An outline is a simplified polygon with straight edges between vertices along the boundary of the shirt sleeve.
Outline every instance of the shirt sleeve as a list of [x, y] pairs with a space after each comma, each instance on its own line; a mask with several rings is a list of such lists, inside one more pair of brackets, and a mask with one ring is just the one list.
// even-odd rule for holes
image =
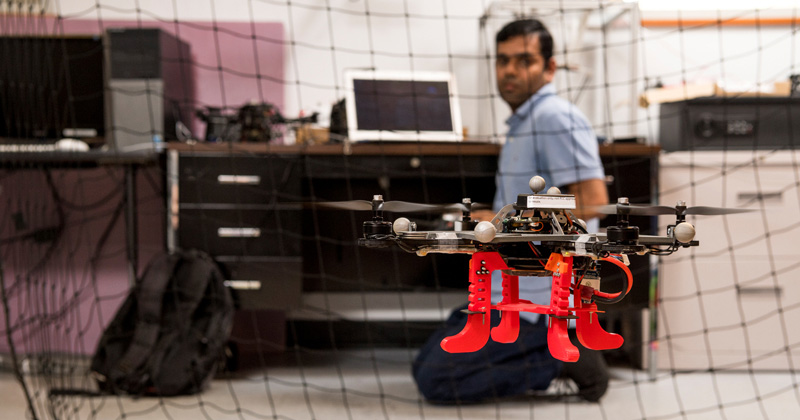
[[538, 120], [536, 126], [540, 128], [538, 135], [542, 141], [537, 142], [537, 148], [536, 153], [545, 157], [539, 160], [546, 168], [552, 179], [553, 186], [564, 186], [585, 180], [603, 178], [604, 173], [599, 154], [598, 141], [586, 117], [574, 106], [565, 102], [564, 106], [549, 107]]

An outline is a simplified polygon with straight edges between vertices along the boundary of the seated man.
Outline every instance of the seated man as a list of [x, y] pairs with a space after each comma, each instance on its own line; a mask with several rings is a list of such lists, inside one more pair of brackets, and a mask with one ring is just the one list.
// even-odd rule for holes
[[[509, 127], [507, 139], [499, 158], [494, 211], [516, 200], [517, 194], [529, 192], [528, 181], [534, 175], [541, 175], [548, 185], [564, 188], [576, 196], [577, 206], [575, 215], [586, 220], [598, 216], [589, 209], [608, 203], [603, 170], [598, 151], [598, 142], [585, 116], [573, 105], [555, 95], [555, 87], [551, 84], [556, 68], [553, 52], [553, 40], [547, 29], [538, 20], [521, 20], [507, 24], [496, 36], [496, 67], [498, 90], [514, 113], [507, 121]], [[572, 340], [582, 351], [577, 363], [563, 363], [550, 355], [547, 343], [547, 316], [526, 312], [521, 313], [519, 337], [516, 342], [506, 344], [489, 341], [481, 350], [471, 353], [450, 354], [441, 349], [440, 343], [443, 338], [457, 334], [464, 326], [468, 315], [460, 311], [466, 307], [454, 311], [444, 325], [432, 335], [421, 349], [413, 365], [413, 376], [422, 395], [431, 402], [446, 403], [474, 402], [521, 395], [531, 391], [547, 389], [553, 379], [561, 375], [572, 379], [578, 386], [580, 396], [589, 401], [598, 401], [607, 389], [609, 377], [602, 353], [583, 349], [574, 336]], [[547, 305], [550, 297], [550, 278], [519, 278], [520, 298]], [[501, 276], [498, 270], [492, 276], [493, 303], [501, 300]], [[474, 219], [491, 220], [494, 212], [474, 213]], [[492, 311], [491, 322], [494, 327], [499, 321], [497, 311]], [[596, 231], [598, 224], [596, 218], [588, 224]]]

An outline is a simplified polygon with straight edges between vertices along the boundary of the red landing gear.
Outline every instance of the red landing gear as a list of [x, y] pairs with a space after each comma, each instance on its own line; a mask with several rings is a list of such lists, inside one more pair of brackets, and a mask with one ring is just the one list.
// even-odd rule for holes
[[[595, 303], [585, 304], [580, 301], [580, 286], [574, 287], [575, 306], [570, 308], [569, 299], [573, 273], [573, 257], [565, 257], [553, 253], [546, 269], [553, 271], [551, 298], [549, 306], [536, 304], [526, 300], [519, 299], [519, 288], [518, 277], [502, 273], [502, 300], [494, 306], [491, 302], [491, 273], [495, 270], [509, 269], [501, 257], [497, 252], [478, 252], [473, 254], [470, 264], [470, 277], [468, 315], [467, 323], [461, 332], [442, 340], [441, 347], [449, 353], [475, 352], [486, 344], [490, 335], [495, 342], [508, 343], [516, 341], [519, 333], [519, 312], [523, 311], [549, 315], [548, 344], [551, 354], [557, 359], [567, 362], [576, 362], [579, 358], [579, 351], [569, 340], [568, 331], [569, 319], [576, 319], [576, 330], [578, 338], [582, 345], [590, 349], [598, 350], [618, 348], [622, 345], [624, 340], [620, 335], [609, 333], [602, 329], [597, 318], [598, 309]], [[492, 329], [490, 325], [490, 314], [492, 309], [500, 311], [501, 323]]]

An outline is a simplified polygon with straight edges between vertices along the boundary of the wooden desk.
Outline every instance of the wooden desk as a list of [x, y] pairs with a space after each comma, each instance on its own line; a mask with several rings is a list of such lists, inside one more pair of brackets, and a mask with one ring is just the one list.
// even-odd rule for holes
[[[199, 152], [247, 154], [259, 155], [265, 154], [331, 155], [335, 156], [360, 155], [498, 155], [502, 146], [496, 143], [474, 142], [452, 142], [438, 143], [430, 142], [408, 143], [394, 143], [390, 142], [374, 143], [363, 142], [346, 145], [341, 143], [312, 145], [279, 145], [267, 143], [169, 143], [169, 149], [181, 152]], [[600, 145], [599, 149], [601, 157], [632, 157], [657, 156], [660, 151], [660, 146], [652, 146], [635, 143], [612, 143]]]

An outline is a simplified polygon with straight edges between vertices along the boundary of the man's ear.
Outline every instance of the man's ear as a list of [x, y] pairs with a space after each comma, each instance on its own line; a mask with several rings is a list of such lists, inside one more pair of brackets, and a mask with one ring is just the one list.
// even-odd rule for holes
[[556, 62], [555, 60], [552, 56], [548, 61], [546, 67], [544, 71], [544, 76], [548, 82], [552, 82], [554, 78], [554, 76], [556, 69]]

